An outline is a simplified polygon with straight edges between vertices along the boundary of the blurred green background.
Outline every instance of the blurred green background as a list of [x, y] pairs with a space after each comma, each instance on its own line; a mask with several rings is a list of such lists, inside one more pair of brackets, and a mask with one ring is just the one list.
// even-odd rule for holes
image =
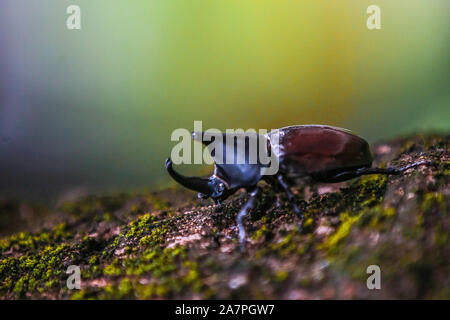
[[[163, 163], [175, 143], [170, 141], [170, 133], [177, 128], [192, 129], [194, 120], [203, 120], [203, 128], [274, 128], [296, 124], [320, 123], [345, 127], [357, 132], [371, 142], [415, 131], [450, 130], [450, 83], [449, 0], [410, 0], [234, 1], [193, 0], [189, 1], [107, 0], [1, 0], [0, 8], [0, 191], [5, 194], [56, 195], [75, 187], [87, 187], [97, 191], [157, 188], [169, 182]], [[66, 9], [72, 3], [81, 7], [82, 30], [66, 30]], [[368, 30], [366, 8], [372, 4], [380, 5], [382, 30]]]

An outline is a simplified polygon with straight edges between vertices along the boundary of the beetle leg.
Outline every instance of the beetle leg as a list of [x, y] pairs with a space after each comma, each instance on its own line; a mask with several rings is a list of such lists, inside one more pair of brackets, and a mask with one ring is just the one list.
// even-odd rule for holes
[[243, 225], [243, 219], [250, 211], [254, 206], [256, 201], [257, 196], [260, 190], [256, 187], [250, 191], [250, 197], [246, 204], [242, 207], [237, 216], [237, 224], [239, 232], [239, 240], [240, 244], [241, 252], [245, 251], [245, 246], [246, 234], [245, 229]]
[[376, 174], [397, 175], [409, 169], [422, 165], [433, 165], [434, 163], [430, 161], [421, 161], [419, 162], [410, 164], [406, 166], [399, 168], [392, 167], [384, 168], [361, 168], [351, 171], [347, 171], [336, 174], [336, 175], [326, 179], [326, 182], [339, 182], [355, 178], [363, 175]]
[[[387, 170], [386, 174], [399, 174], [411, 168], [417, 167], [422, 165], [431, 166], [436, 164], [432, 161], [423, 160], [415, 163], [410, 164], [400, 168], [396, 168], [390, 167], [385, 170]], [[384, 173], [382, 172], [374, 172], [377, 173]], [[380, 168], [373, 168], [376, 169], [382, 169]]]
[[290, 189], [288, 183], [287, 183], [282, 175], [278, 175], [277, 177], [278, 181], [287, 195], [292, 208], [299, 219], [299, 225], [298, 223], [299, 230], [301, 230], [304, 216], [300, 209], [295, 202], [295, 197], [291, 190]]

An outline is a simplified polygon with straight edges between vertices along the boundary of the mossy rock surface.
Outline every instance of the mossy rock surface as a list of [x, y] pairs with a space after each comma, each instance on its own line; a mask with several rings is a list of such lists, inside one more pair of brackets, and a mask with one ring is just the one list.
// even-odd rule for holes
[[[262, 183], [264, 192], [256, 208], [245, 222], [248, 235], [247, 250], [243, 255], [239, 250], [235, 220], [236, 213], [248, 197], [243, 191], [226, 200], [220, 213], [210, 201], [199, 202], [194, 193], [176, 188], [136, 195], [122, 194], [83, 197], [51, 208], [0, 197], [0, 297], [4, 299], [203, 299], [307, 299], [360, 298], [367, 299], [390, 298], [450, 298], [449, 185], [450, 168], [449, 135], [417, 135], [372, 145], [376, 166], [401, 166], [421, 160], [433, 160], [437, 166], [422, 166], [399, 176], [372, 175], [337, 184], [304, 185], [300, 183], [293, 187], [299, 204], [305, 213], [305, 224], [302, 231], [296, 230], [297, 221], [284, 194]], [[381, 290], [367, 290], [367, 267], [371, 265], [379, 265], [381, 272]], [[81, 268], [81, 290], [69, 290], [66, 284], [70, 264]]]

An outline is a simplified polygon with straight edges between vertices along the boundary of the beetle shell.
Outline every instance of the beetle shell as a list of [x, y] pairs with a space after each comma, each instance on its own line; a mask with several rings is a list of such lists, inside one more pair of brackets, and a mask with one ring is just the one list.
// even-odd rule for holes
[[[282, 128], [269, 133], [269, 138], [271, 142], [270, 147], [279, 159], [280, 165], [280, 169], [286, 173], [293, 176], [309, 176], [320, 175], [353, 168], [370, 167], [372, 163], [373, 159], [368, 143], [363, 139], [354, 134], [350, 131], [345, 129], [330, 126], [316, 125], [305, 125], [303, 126], [291, 126]], [[272, 139], [276, 133], [278, 136], [278, 144], [272, 142], [277, 139]]]

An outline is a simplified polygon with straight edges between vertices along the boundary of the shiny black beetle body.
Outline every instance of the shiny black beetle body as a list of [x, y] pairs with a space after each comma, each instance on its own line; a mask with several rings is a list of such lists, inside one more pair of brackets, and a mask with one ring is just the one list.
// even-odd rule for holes
[[[345, 129], [320, 125], [305, 125], [301, 126], [290, 126], [275, 130], [260, 138], [267, 139], [267, 152], [273, 152], [279, 164], [279, 169], [276, 175], [261, 175], [261, 164], [215, 164], [214, 174], [210, 178], [190, 177], [182, 176], [173, 169], [170, 158], [166, 159], [165, 166], [172, 178], [185, 187], [199, 192], [199, 197], [204, 198], [210, 197], [218, 204], [241, 188], [245, 188], [250, 194], [250, 198], [237, 215], [237, 222], [239, 229], [239, 237], [242, 249], [245, 244], [245, 232], [242, 222], [244, 216], [254, 207], [259, 190], [257, 183], [263, 179], [270, 183], [277, 183], [286, 193], [294, 211], [299, 218], [299, 225], [301, 228], [303, 216], [295, 201], [295, 197], [286, 181], [287, 177], [309, 177], [312, 181], [330, 183], [339, 182], [369, 174], [398, 174], [410, 168], [429, 163], [424, 161], [408, 165], [402, 168], [371, 168], [373, 158], [368, 143], [353, 133]], [[209, 142], [204, 140], [203, 133], [194, 133], [193, 138], [203, 142], [206, 146]]]

